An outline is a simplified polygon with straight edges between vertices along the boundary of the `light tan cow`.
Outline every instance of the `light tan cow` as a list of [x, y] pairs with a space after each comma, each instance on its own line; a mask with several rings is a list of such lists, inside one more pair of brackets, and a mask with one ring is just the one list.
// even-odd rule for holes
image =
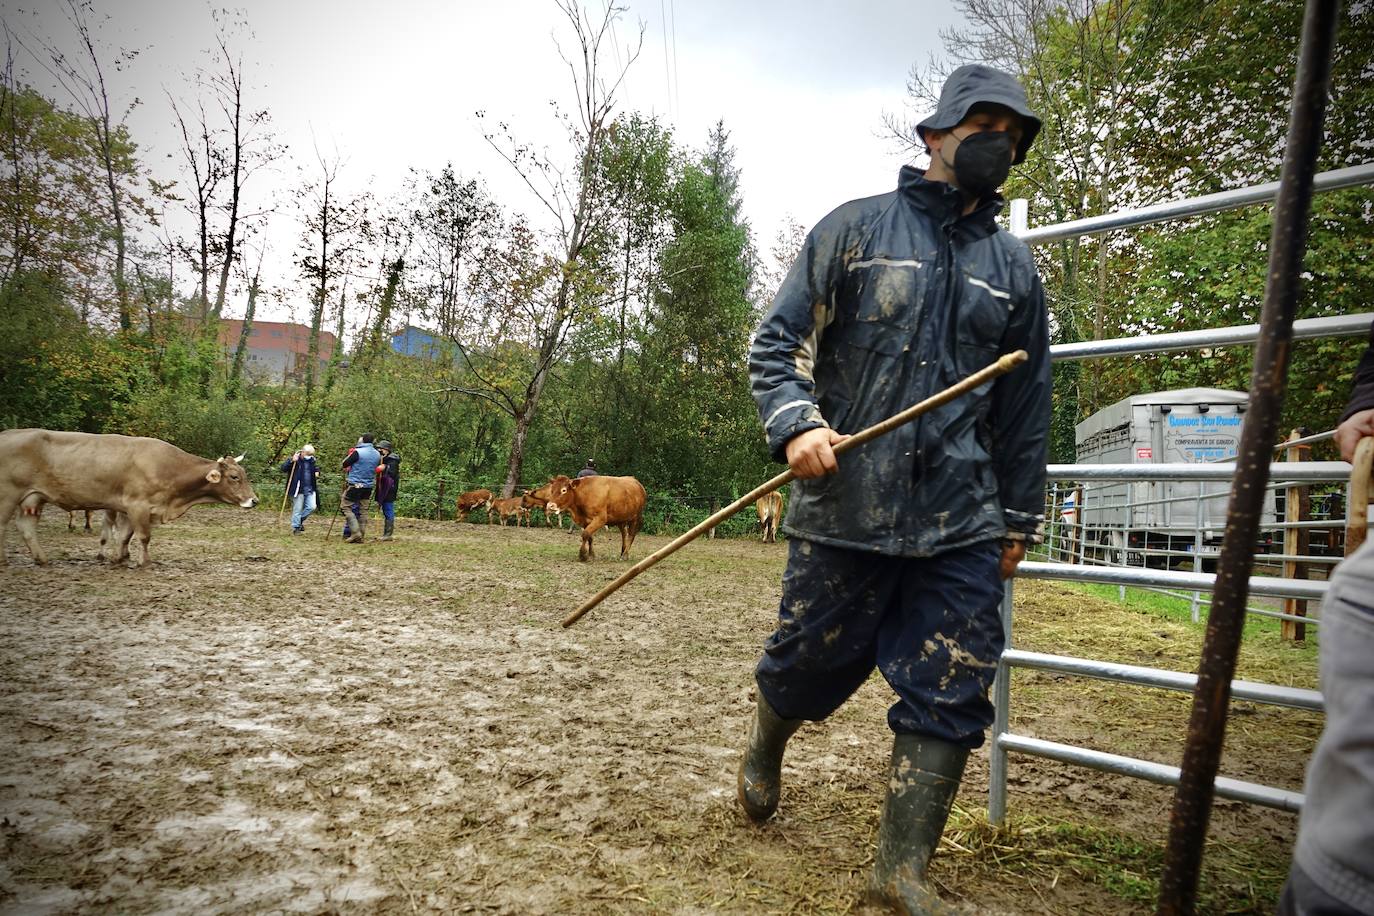
[[523, 498], [518, 496], [505, 499], [494, 499], [491, 504], [491, 512], [500, 522], [501, 526], [505, 526], [508, 518], [513, 518], [517, 527], [528, 522], [528, 514], [523, 505]]
[[[46, 563], [46, 556], [37, 540], [37, 522], [45, 504], [51, 503], [65, 509], [105, 509], [107, 522], [102, 533], [102, 555], [113, 563], [127, 559], [130, 539], [137, 535], [140, 550], [135, 564], [146, 565], [152, 526], [177, 519], [195, 504], [221, 502], [252, 509], [258, 501], [239, 458], [203, 459], [159, 439], [31, 429], [12, 429], [0, 433], [0, 564], [5, 563], [4, 542], [8, 522], [19, 512], [17, 526], [36, 564]], [[127, 518], [127, 522], [115, 524], [116, 513]], [[106, 553], [107, 546], [114, 546], [114, 557]]]
[[582, 529], [582, 541], [578, 558], [583, 561], [594, 559], [593, 536], [602, 526], [613, 525], [619, 528], [622, 538], [621, 558], [627, 558], [635, 537], [642, 527], [646, 493], [639, 481], [633, 477], [591, 476], [573, 479], [561, 475], [552, 479], [548, 485], [551, 498], [561, 509], [570, 510], [574, 523]]
[[762, 538], [765, 543], [774, 543], [776, 539], [776, 533], [783, 513], [783, 500], [780, 493], [776, 491], [761, 496], [755, 503], [756, 510], [762, 529]]

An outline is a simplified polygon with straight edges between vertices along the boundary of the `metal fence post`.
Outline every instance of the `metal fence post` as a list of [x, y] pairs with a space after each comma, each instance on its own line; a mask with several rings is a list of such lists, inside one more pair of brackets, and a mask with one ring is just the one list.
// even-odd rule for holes
[[[990, 761], [988, 818], [990, 823], [998, 827], [1004, 826], [1007, 808], [1008, 754], [1001, 746], [999, 740], [1009, 729], [1010, 679], [1010, 667], [1005, 660], [1000, 658], [993, 686], [995, 712], [990, 749]], [[1006, 649], [1011, 649], [1013, 605], [1013, 580], [1008, 579], [1004, 584], [1004, 595], [1001, 605], [1001, 612]]]

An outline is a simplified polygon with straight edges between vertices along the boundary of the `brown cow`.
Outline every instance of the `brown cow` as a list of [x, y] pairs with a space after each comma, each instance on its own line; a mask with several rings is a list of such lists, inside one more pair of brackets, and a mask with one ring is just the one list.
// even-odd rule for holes
[[755, 503], [756, 510], [763, 532], [762, 538], [765, 543], [774, 543], [776, 539], [776, 532], [782, 516], [783, 506], [783, 500], [781, 494], [775, 491], [763, 495]]
[[466, 519], [473, 510], [486, 507], [490, 511], [490, 505], [494, 495], [489, 489], [478, 489], [464, 493], [458, 497], [455, 510], [457, 520], [462, 521]]
[[508, 517], [513, 517], [517, 526], [528, 521], [528, 514], [523, 505], [523, 497], [510, 497], [512, 498], [493, 500], [491, 504], [492, 513], [499, 521], [504, 528]]
[[523, 515], [529, 520], [531, 526], [533, 522], [532, 510], [538, 509], [545, 512], [545, 516], [546, 527], [551, 525], [547, 512], [545, 511], [548, 500], [539, 498], [535, 496], [533, 491], [527, 489], [521, 495]]
[[[84, 509], [84, 525], [83, 532], [88, 533], [92, 532], [91, 520], [93, 512], [91, 509]], [[75, 515], [75, 511], [68, 511], [68, 532], [76, 531], [74, 521]]]
[[[137, 534], [140, 550], [135, 564], [146, 566], [152, 526], [177, 519], [196, 503], [222, 502], [251, 509], [258, 501], [238, 458], [203, 459], [190, 454], [160, 439], [29, 429], [0, 431], [0, 506], [0, 564], [4, 564], [4, 537], [9, 520], [20, 510], [17, 525], [36, 564], [46, 563], [46, 557], [37, 540], [37, 521], [45, 504], [51, 503], [68, 510], [80, 508], [105, 509], [107, 522], [101, 538], [103, 555], [108, 534], [112, 536], [117, 556], [105, 558], [118, 563], [128, 557], [129, 539]], [[116, 513], [128, 518], [114, 525]]]
[[619, 529], [622, 537], [621, 558], [627, 558], [635, 536], [642, 527], [646, 493], [639, 481], [632, 477], [591, 476], [574, 479], [561, 475], [552, 479], [548, 485], [551, 498], [561, 509], [570, 510], [574, 523], [582, 528], [582, 541], [578, 558], [583, 561], [594, 559], [593, 536], [602, 526], [613, 525]]

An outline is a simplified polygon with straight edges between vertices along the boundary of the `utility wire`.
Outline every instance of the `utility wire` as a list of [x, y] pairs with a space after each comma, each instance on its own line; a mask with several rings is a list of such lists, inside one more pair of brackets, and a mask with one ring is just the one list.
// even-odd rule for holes
[[676, 43], [675, 18], [675, 0], [669, 0], [669, 7], [672, 32], [672, 52], [673, 86], [675, 105], [679, 116], [681, 115], [680, 94], [680, 80], [678, 74], [678, 63]]
[[665, 4], [664, 0], [660, 0], [661, 21], [663, 29], [663, 38], [665, 61], [665, 73], [666, 95], [670, 119], [673, 115], [673, 92], [672, 77], [668, 43], [669, 39], [668, 33], [669, 29]]

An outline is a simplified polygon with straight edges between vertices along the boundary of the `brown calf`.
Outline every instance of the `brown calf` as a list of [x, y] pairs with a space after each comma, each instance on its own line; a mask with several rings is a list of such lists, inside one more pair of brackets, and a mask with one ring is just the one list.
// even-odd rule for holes
[[478, 489], [466, 492], [459, 496], [456, 503], [455, 513], [457, 520], [463, 521], [476, 509], [485, 507], [489, 510], [494, 493], [487, 489]]
[[517, 526], [528, 521], [528, 514], [523, 505], [523, 497], [511, 497], [511, 498], [493, 500], [491, 504], [492, 513], [504, 528], [507, 518], [514, 518]]

